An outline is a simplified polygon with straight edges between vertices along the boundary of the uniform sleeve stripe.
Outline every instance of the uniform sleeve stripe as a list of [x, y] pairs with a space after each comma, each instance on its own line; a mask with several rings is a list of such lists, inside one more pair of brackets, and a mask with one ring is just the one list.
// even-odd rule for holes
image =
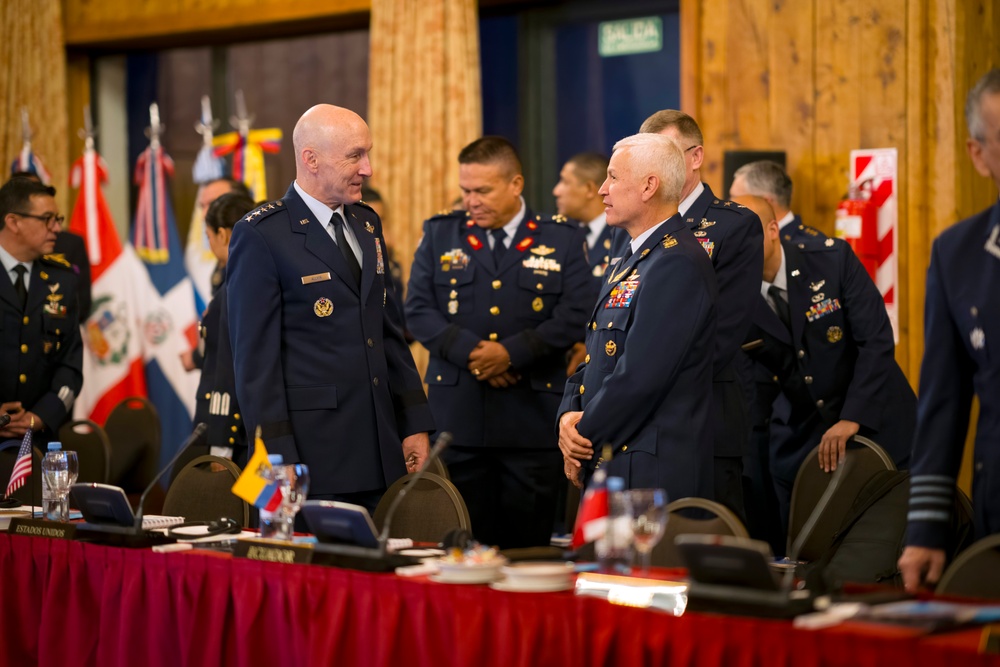
[[916, 497], [912, 497], [909, 502], [909, 507], [912, 508], [919, 505], [927, 505], [950, 506], [953, 502], [951, 498], [923, 497], [918, 498]]
[[915, 484], [926, 483], [941, 483], [951, 485], [955, 485], [955, 479], [947, 475], [913, 475], [911, 478], [911, 483]]
[[920, 511], [910, 511], [907, 516], [908, 521], [933, 521], [946, 522], [950, 520], [950, 515], [948, 512], [925, 510]]
[[911, 485], [911, 495], [928, 494], [939, 495], [951, 497], [954, 493], [954, 487], [950, 486], [945, 487], [936, 485], [927, 484]]

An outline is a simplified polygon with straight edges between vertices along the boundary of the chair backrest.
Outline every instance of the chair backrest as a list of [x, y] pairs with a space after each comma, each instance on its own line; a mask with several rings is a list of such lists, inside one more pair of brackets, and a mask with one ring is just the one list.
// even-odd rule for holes
[[[42, 456], [41, 452], [37, 447], [33, 447], [33, 474], [26, 480], [24, 485], [11, 495], [25, 505], [41, 506], [41, 462]], [[6, 489], [22, 442], [19, 438], [0, 442], [0, 496]]]
[[163, 505], [163, 514], [170, 516], [181, 516], [190, 521], [213, 521], [225, 516], [238, 522], [243, 528], [249, 524], [249, 504], [231, 492], [232, 487], [241, 472], [240, 467], [228, 459], [209, 455], [200, 457], [190, 462], [182, 469], [168, 489]]
[[664, 535], [654, 548], [651, 557], [651, 564], [660, 567], [684, 567], [685, 564], [675, 544], [675, 537], [684, 534], [701, 534], [724, 535], [749, 538], [748, 532], [736, 515], [724, 505], [707, 499], [691, 497], [679, 499], [667, 504], [668, 519]]
[[90, 420], [82, 419], [66, 423], [59, 430], [59, 438], [62, 443], [64, 450], [76, 451], [79, 467], [78, 483], [107, 483], [109, 479], [111, 448], [109, 439], [102, 427]]
[[450, 480], [450, 475], [444, 462], [440, 456], [431, 460], [426, 472], [435, 474], [447, 480]]
[[152, 480], [158, 471], [161, 442], [160, 420], [155, 408], [147, 399], [140, 397], [131, 397], [123, 400], [113, 408], [104, 425], [104, 429], [111, 443], [111, 455], [109, 475], [110, 483], [120, 486], [127, 492], [141, 492]]
[[787, 554], [800, 560], [811, 561], [820, 558], [833, 543], [833, 536], [839, 528], [862, 488], [876, 473], [886, 470], [894, 471], [896, 468], [890, 456], [879, 446], [868, 438], [856, 436], [847, 445], [840, 483], [830, 500], [803, 540], [798, 554], [792, 554], [792, 547], [800, 538], [807, 521], [827, 488], [833, 473], [824, 472], [819, 465], [819, 445], [813, 449], [799, 468], [794, 484], [791, 498], [787, 547]]
[[965, 596], [986, 599], [1000, 599], [1000, 560], [1000, 534], [994, 534], [979, 540], [959, 554], [943, 574], [935, 591], [939, 594]]
[[[393, 517], [389, 537], [409, 538], [419, 542], [440, 542], [449, 531], [456, 529], [471, 531], [471, 522], [466, 504], [457, 489], [450, 481], [428, 471], [417, 483], [416, 487], [410, 490], [397, 508]], [[399, 479], [390, 486], [376, 508], [373, 519], [378, 531], [382, 530], [388, 509], [393, 500], [410, 481], [414, 474], [409, 474]]]

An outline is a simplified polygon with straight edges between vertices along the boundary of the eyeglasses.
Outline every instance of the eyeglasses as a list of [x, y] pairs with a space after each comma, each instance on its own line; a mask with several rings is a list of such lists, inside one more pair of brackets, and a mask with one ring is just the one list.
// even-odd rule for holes
[[684, 150], [684, 153], [687, 153], [700, 146], [700, 145], [695, 144], [697, 145], [693, 145]]
[[19, 216], [33, 218], [42, 221], [46, 227], [50, 227], [54, 225], [61, 226], [65, 219], [64, 216], [48, 213], [44, 215], [37, 215], [29, 213], [17, 212], [11, 212]]

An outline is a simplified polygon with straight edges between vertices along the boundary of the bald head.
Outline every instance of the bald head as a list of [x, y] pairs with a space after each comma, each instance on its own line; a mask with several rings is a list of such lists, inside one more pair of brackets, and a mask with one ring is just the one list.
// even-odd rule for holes
[[747, 207], [757, 214], [761, 221], [764, 233], [764, 264], [763, 279], [768, 282], [773, 282], [781, 263], [781, 256], [780, 233], [774, 210], [770, 203], [762, 197], [754, 195], [733, 196], [732, 201]]
[[361, 188], [365, 179], [372, 175], [369, 156], [372, 146], [372, 142], [368, 126], [359, 115], [349, 109], [321, 103], [309, 109], [299, 119], [293, 131], [293, 143], [296, 159], [296, 182], [309, 194], [332, 208], [345, 204], [355, 203], [361, 199]]

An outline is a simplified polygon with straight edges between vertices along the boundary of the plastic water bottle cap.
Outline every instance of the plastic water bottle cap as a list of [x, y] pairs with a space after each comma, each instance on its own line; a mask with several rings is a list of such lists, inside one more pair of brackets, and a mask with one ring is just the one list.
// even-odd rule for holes
[[47, 446], [47, 451], [59, 451], [63, 448], [60, 442], [49, 442]]
[[624, 490], [624, 482], [623, 478], [617, 477], [608, 477], [606, 484], [607, 490], [610, 492], [620, 492]]
[[280, 454], [268, 454], [268, 461], [272, 466], [277, 465], [283, 465], [283, 456]]

